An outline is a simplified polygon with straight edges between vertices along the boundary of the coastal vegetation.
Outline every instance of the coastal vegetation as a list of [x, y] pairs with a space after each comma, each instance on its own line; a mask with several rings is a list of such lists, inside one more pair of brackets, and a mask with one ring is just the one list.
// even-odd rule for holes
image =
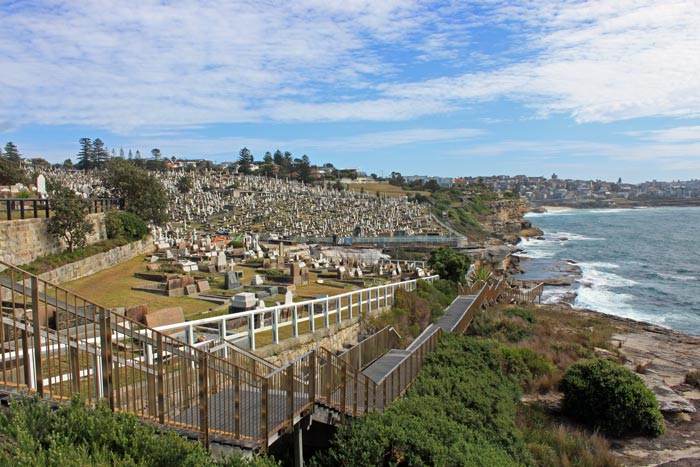
[[9, 409], [0, 413], [0, 467], [80, 467], [89, 465], [96, 467], [246, 467], [270, 467], [279, 465], [270, 458], [258, 456], [245, 460], [237, 455], [219, 460], [206, 451], [202, 444], [192, 442], [170, 430], [160, 430], [152, 425], [144, 423], [132, 414], [111, 411], [106, 404], [100, 403], [93, 409], [77, 398], [54, 409], [36, 397], [11, 402]]
[[452, 335], [443, 335], [436, 351], [428, 355], [419, 377], [404, 397], [382, 413], [373, 413], [359, 418], [340, 428], [331, 448], [317, 457], [315, 464], [320, 466], [461, 465], [490, 466], [508, 466], [531, 465], [532, 459], [521, 433], [516, 426], [515, 420], [520, 392], [514, 381], [500, 371], [497, 343]]
[[428, 263], [433, 272], [442, 278], [457, 283], [465, 284], [466, 280], [466, 275], [469, 269], [470, 261], [469, 256], [457, 252], [450, 248], [441, 247], [431, 251]]
[[563, 410], [572, 417], [592, 427], [614, 436], [623, 436], [636, 434], [657, 436], [665, 432], [665, 425], [655, 396], [644, 384], [640, 378], [630, 370], [606, 359], [597, 358], [578, 361], [569, 368], [560, 384], [560, 388], [564, 394]]
[[4, 150], [0, 149], [0, 185], [12, 185], [18, 183], [27, 183], [27, 177], [20, 165], [21, 156], [16, 145], [11, 142], [9, 142], [5, 145]]

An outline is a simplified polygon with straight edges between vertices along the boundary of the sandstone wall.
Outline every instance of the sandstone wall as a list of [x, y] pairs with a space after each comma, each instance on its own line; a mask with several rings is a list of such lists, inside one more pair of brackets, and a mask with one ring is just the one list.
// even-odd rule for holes
[[[15, 265], [27, 264], [39, 257], [54, 253], [59, 253], [65, 250], [65, 243], [49, 235], [46, 230], [48, 219], [26, 219], [24, 220], [0, 221], [0, 261]], [[104, 212], [87, 215], [94, 227], [93, 233], [89, 235], [87, 239], [90, 244], [95, 243], [100, 240], [106, 239], [106, 232], [104, 224]]]
[[[362, 329], [362, 323], [359, 317], [355, 317], [350, 321], [346, 320], [339, 324], [333, 324], [328, 328], [319, 329], [315, 333], [302, 335], [295, 339], [289, 338], [277, 344], [272, 344], [256, 350], [255, 354], [264, 358], [276, 364], [283, 365], [320, 346], [332, 351], [342, 350], [346, 344], [355, 344]], [[383, 307], [372, 312], [372, 316], [383, 313], [389, 309]]]
[[156, 249], [149, 236], [144, 240], [125, 245], [84, 259], [73, 263], [68, 264], [40, 275], [40, 278], [52, 283], [61, 283], [74, 280], [91, 275], [103, 270], [110, 268], [139, 255], [152, 252]]

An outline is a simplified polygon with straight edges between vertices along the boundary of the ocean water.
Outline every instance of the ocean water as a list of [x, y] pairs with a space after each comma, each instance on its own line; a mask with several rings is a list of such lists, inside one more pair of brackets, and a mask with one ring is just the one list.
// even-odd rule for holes
[[594, 310], [656, 324], [694, 335], [700, 335], [700, 208], [694, 207], [677, 208], [665, 207], [627, 210], [573, 210], [537, 214], [531, 213], [526, 216], [534, 225], [545, 231], [544, 240], [530, 239], [523, 241], [524, 256], [535, 258], [567, 259], [575, 261], [582, 270], [574, 306]]

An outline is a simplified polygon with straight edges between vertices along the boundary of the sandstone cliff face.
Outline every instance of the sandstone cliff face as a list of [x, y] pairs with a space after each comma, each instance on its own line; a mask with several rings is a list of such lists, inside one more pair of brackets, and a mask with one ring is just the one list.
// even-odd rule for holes
[[523, 199], [499, 199], [491, 202], [488, 214], [479, 217], [479, 221], [483, 229], [487, 232], [489, 237], [510, 244], [515, 244], [519, 242], [519, 238], [523, 230], [531, 229], [531, 223], [523, 218], [523, 217], [528, 210], [527, 201]]
[[500, 199], [489, 202], [488, 214], [479, 216], [478, 220], [487, 237], [484, 241], [477, 244], [471, 244], [469, 248], [461, 250], [470, 256], [473, 262], [477, 261], [488, 264], [498, 275], [519, 271], [519, 258], [512, 255], [520, 251], [516, 244], [520, 242], [520, 237], [524, 237], [542, 235], [542, 230], [532, 227], [532, 223], [522, 217], [529, 211], [527, 201], [523, 199]]

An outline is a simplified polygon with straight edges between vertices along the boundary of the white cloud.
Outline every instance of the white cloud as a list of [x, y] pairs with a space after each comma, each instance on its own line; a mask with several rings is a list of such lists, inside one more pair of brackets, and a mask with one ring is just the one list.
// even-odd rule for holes
[[678, 127], [659, 130], [638, 131], [634, 132], [627, 132], [627, 135], [641, 137], [642, 139], [666, 143], [700, 141], [700, 126], [684, 126], [682, 127]]
[[661, 167], [670, 166], [676, 164], [687, 163], [687, 159], [700, 159], [700, 142], [693, 142], [677, 144], [649, 143], [603, 143], [575, 140], [555, 140], [506, 140], [493, 143], [476, 145], [452, 152], [450, 158], [457, 159], [468, 157], [489, 157], [510, 156], [530, 158], [534, 156], [543, 157], [553, 157], [557, 159], [596, 158], [611, 161], [642, 162], [656, 161]]
[[553, 113], [567, 113], [579, 122], [601, 122], [650, 116], [694, 117], [700, 115], [700, 40], [700, 6], [695, 0], [669, 1], [562, 2], [556, 0], [530, 2], [524, 7], [497, 3], [492, 12], [497, 21], [519, 21], [523, 28], [519, 34], [532, 53], [529, 57], [511, 65], [489, 71], [404, 84], [385, 85], [387, 94], [400, 98], [444, 100], [450, 102], [469, 100], [490, 100], [505, 96], [518, 100], [535, 109], [543, 116]]
[[[107, 1], [38, 0], [3, 4], [0, 8], [0, 120], [18, 123], [65, 124], [94, 126], [125, 133], [141, 127], [162, 128], [220, 123], [275, 121], [397, 121], [466, 109], [475, 102], [506, 98], [522, 102], [540, 116], [563, 112], [579, 122], [608, 121], [649, 116], [700, 117], [700, 6], [696, 0], [643, 0], [573, 1], [551, 0], [459, 2], [301, 0], [293, 2], [247, 2], [240, 0]], [[511, 35], [507, 44], [491, 51], [477, 35], [481, 27], [497, 27]], [[479, 71], [464, 72], [467, 63], [477, 63]], [[438, 64], [435, 72], [424, 60]]]

